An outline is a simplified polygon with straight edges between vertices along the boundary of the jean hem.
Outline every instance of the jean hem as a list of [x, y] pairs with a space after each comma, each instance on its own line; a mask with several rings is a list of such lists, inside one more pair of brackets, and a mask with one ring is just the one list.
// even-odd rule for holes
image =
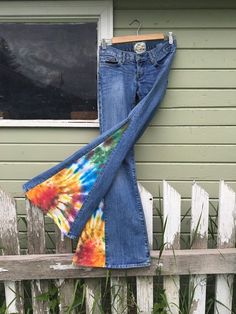
[[150, 267], [151, 263], [151, 262], [149, 259], [148, 261], [139, 263], [125, 264], [120, 264], [116, 265], [110, 264], [106, 264], [106, 266], [105, 267], [109, 269], [122, 269], [135, 268]]

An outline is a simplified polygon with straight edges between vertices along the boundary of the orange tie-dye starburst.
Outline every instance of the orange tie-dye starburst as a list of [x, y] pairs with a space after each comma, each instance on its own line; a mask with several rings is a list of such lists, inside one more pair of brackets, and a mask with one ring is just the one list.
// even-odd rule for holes
[[86, 224], [82, 232], [77, 245], [76, 251], [73, 257], [73, 264], [78, 266], [97, 267], [105, 267], [105, 262], [106, 258], [105, 251], [105, 225], [103, 209], [103, 204], [101, 201], [99, 207]]

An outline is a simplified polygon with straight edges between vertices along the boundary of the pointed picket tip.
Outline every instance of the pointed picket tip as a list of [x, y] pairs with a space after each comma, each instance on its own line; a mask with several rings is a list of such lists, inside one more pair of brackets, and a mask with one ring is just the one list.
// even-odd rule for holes
[[209, 194], [199, 185], [194, 181], [192, 185], [191, 206], [191, 248], [207, 248], [208, 227], [209, 215]]
[[181, 199], [181, 197], [180, 193], [173, 188], [166, 180], [161, 181], [163, 182], [163, 194], [164, 196], [165, 192], [169, 194], [170, 193], [172, 194], [170, 195], [175, 195], [175, 197]]
[[200, 184], [196, 182], [198, 181], [193, 181], [192, 184], [192, 190], [194, 188], [199, 190], [204, 196], [209, 198], [209, 193], [203, 188], [199, 185]]
[[219, 248], [230, 247], [234, 247], [235, 243], [235, 231], [236, 203], [236, 194], [230, 186], [223, 181], [225, 180], [221, 180], [219, 186], [219, 201], [218, 224], [218, 246]]
[[164, 226], [163, 225], [164, 232], [164, 237], [165, 249], [179, 249], [180, 247], [180, 236], [181, 214], [181, 195], [171, 186], [166, 182], [168, 181], [163, 180], [163, 216]]
[[144, 213], [147, 231], [148, 236], [148, 240], [150, 249], [152, 248], [153, 242], [153, 197], [151, 193], [142, 185], [139, 183], [138, 182], [138, 187], [142, 204]]

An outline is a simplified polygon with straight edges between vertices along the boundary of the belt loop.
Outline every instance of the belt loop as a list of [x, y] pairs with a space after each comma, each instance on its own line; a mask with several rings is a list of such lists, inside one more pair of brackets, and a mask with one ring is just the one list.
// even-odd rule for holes
[[125, 62], [125, 53], [126, 52], [122, 51], [122, 64], [126, 63]]

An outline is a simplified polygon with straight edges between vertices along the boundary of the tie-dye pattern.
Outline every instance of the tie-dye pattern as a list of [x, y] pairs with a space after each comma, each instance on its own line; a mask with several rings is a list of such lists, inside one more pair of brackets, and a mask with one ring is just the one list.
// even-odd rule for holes
[[118, 143], [123, 133], [128, 125], [124, 125], [116, 131], [103, 142], [86, 154], [40, 184], [29, 190], [26, 195], [33, 205], [37, 206], [46, 214], [52, 218], [64, 234], [68, 234], [78, 212], [82, 206], [87, 196], [91, 190], [96, 180], [103, 168], [111, 153]]
[[86, 224], [82, 232], [77, 245], [76, 251], [73, 257], [73, 264], [78, 266], [97, 267], [105, 267], [106, 263], [105, 244], [105, 224], [103, 211], [104, 209], [104, 205], [102, 201], [98, 208]]

